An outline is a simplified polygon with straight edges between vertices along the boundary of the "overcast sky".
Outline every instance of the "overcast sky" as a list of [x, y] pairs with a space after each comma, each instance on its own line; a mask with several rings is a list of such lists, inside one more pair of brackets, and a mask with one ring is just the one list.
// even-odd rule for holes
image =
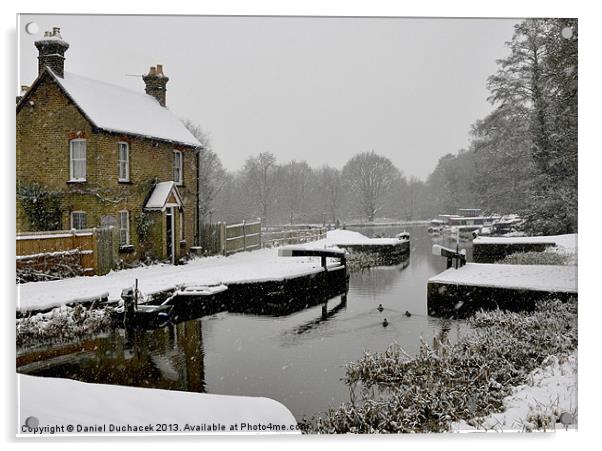
[[[496, 60], [507, 55], [506, 41], [510, 40], [517, 19], [443, 19], [267, 17], [96, 16], [26, 15], [20, 17], [20, 84], [31, 84], [37, 74], [37, 51], [32, 43], [53, 26], [59, 26], [64, 40], [70, 43], [64, 70], [142, 91], [145, 86], [140, 78], [125, 75], [146, 73], [151, 65], [162, 64], [170, 80], [167, 86], [167, 105], [175, 114], [199, 124], [210, 136], [213, 147], [228, 170], [239, 170], [247, 157], [263, 151], [273, 152], [279, 161], [306, 160], [313, 166], [329, 164], [340, 168], [354, 154], [371, 149], [390, 158], [405, 174], [426, 178], [442, 155], [459, 150], [468, 144], [470, 125], [490, 112], [492, 107], [487, 101], [486, 78], [496, 70]], [[30, 22], [38, 23], [39, 31], [34, 35], [27, 34], [23, 27]]]

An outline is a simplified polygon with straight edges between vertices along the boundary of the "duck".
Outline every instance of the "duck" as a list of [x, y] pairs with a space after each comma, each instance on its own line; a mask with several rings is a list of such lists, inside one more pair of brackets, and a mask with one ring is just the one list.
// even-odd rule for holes
[[383, 320], [382, 326], [383, 324], [383, 327], [387, 327], [389, 323], [388, 322], [386, 318]]
[[408, 311], [406, 310], [404, 314], [406, 317], [410, 317], [413, 315]]
[[385, 309], [384, 308], [381, 303], [380, 305], [379, 303], [379, 307], [378, 305], [377, 309], [380, 313], [381, 312]]

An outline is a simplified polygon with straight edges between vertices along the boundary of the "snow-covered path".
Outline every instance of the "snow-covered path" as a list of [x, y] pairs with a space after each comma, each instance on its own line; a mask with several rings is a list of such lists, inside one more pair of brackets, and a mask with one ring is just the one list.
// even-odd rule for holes
[[134, 285], [135, 278], [139, 280], [139, 286], [143, 293], [148, 294], [173, 288], [177, 285], [210, 285], [224, 283], [268, 280], [275, 280], [322, 271], [319, 259], [303, 258], [287, 259], [278, 257], [276, 249], [264, 249], [253, 252], [245, 252], [226, 257], [219, 256], [195, 259], [187, 264], [178, 266], [163, 264], [112, 272], [104, 276], [78, 277], [56, 281], [36, 282], [17, 285], [18, 299], [17, 308], [23, 310], [47, 308], [60, 305], [80, 299], [101, 296], [107, 292], [109, 300], [120, 300], [121, 289]]
[[[273, 248], [249, 252], [243, 252], [226, 257], [218, 256], [194, 259], [185, 265], [176, 266], [161, 264], [113, 272], [103, 276], [79, 277], [56, 281], [36, 282], [17, 285], [17, 308], [21, 310], [44, 309], [62, 305], [81, 299], [87, 299], [108, 294], [109, 300], [119, 300], [122, 289], [133, 285], [137, 278], [142, 292], [148, 294], [170, 289], [178, 285], [212, 285], [254, 281], [277, 280], [321, 272], [320, 258], [292, 258], [278, 257], [278, 249]], [[307, 247], [316, 248], [332, 247], [337, 244], [360, 243], [387, 244], [400, 241], [395, 239], [371, 239], [352, 231], [335, 230], [329, 232], [326, 239], [306, 244]]]

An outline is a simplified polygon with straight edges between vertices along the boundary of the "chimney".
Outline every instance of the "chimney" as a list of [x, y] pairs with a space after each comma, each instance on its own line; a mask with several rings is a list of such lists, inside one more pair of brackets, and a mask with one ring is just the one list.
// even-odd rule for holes
[[43, 38], [41, 40], [34, 42], [39, 52], [38, 61], [38, 75], [42, 73], [45, 67], [49, 67], [56, 75], [62, 78], [64, 77], [64, 55], [69, 46], [69, 44], [62, 39], [59, 27], [53, 27], [52, 31], [46, 31]]
[[142, 77], [146, 85], [145, 92], [158, 100], [161, 106], [166, 107], [166, 85], [169, 80], [169, 78], [163, 74], [163, 65], [160, 65], [155, 66], [151, 66], [148, 74]]

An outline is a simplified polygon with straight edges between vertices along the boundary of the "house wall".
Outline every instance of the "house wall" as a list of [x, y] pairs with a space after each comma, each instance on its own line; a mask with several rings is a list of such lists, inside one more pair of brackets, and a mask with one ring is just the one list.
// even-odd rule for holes
[[[184, 255], [194, 243], [196, 227], [196, 157], [194, 149], [159, 141], [95, 130], [92, 125], [50, 77], [45, 77], [17, 114], [17, 185], [28, 185], [35, 182], [60, 194], [62, 215], [61, 229], [70, 229], [70, 215], [72, 211], [86, 211], [87, 227], [95, 227], [105, 223], [111, 215], [117, 222], [119, 210], [127, 210], [130, 214], [130, 233], [133, 252], [121, 252], [120, 256], [126, 261], [133, 261], [142, 258], [145, 251], [153, 258], [165, 258], [165, 239], [164, 215], [160, 212], [143, 212], [144, 205], [156, 182], [173, 180], [173, 149], [182, 150], [184, 171], [183, 185], [178, 187], [183, 200], [185, 242], [182, 246], [176, 245], [178, 256]], [[87, 139], [87, 158], [86, 181], [81, 183], [70, 182], [69, 155], [69, 141], [77, 137]], [[128, 142], [130, 150], [130, 182], [118, 182], [118, 144], [121, 140]], [[149, 230], [147, 246], [142, 248], [137, 231], [143, 214], [148, 216], [154, 223]], [[17, 196], [17, 232], [28, 231], [32, 228]], [[175, 230], [180, 230], [177, 222]]]

